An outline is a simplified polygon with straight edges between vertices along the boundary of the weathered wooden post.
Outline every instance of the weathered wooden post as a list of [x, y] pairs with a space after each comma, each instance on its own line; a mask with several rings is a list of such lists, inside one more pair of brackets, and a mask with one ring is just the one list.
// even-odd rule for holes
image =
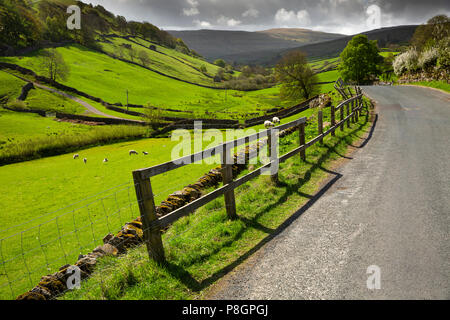
[[[300, 146], [302, 146], [306, 144], [305, 139], [305, 124], [304, 122], [300, 124], [298, 128], [299, 134], [299, 142]], [[306, 161], [306, 151], [305, 149], [300, 152], [300, 158], [304, 161]]]
[[359, 109], [360, 105], [359, 103], [360, 101], [359, 97], [357, 100], [356, 98], [355, 106], [356, 104], [355, 115], [355, 122], [358, 123], [359, 121], [359, 115], [360, 107]]
[[[324, 111], [320, 110], [318, 112], [318, 129], [319, 135], [322, 135], [323, 133], [323, 112]], [[323, 144], [323, 136], [320, 140], [320, 143]]]
[[341, 124], [340, 127], [341, 131], [345, 131], [344, 130], [345, 123], [343, 122], [345, 118], [345, 112], [344, 108], [345, 110], [345, 105], [341, 105], [340, 110], [340, 120]]
[[347, 87], [348, 93], [349, 91], [349, 96], [350, 98], [354, 96], [353, 95], [351, 91], [350, 87]]
[[[223, 185], [227, 185], [233, 181], [233, 174], [232, 170], [233, 162], [231, 155], [233, 147], [229, 144], [224, 144], [222, 154], [222, 171]], [[227, 215], [230, 220], [233, 220], [237, 219], [234, 189], [230, 189], [229, 191], [225, 192], [224, 197]]]
[[347, 118], [348, 116], [347, 123], [347, 127], [350, 128], [351, 128], [351, 124], [350, 121], [351, 123], [350, 110], [350, 103], [348, 103], [346, 104], [347, 110]]
[[277, 142], [274, 138], [272, 129], [268, 129], [267, 131], [268, 137], [268, 154], [271, 164], [271, 179], [273, 183], [278, 184], [278, 169], [277, 167], [276, 172], [274, 172], [274, 163], [278, 161], [277, 148], [278, 150]]
[[[334, 128], [336, 122], [335, 119], [335, 108], [332, 104], [331, 107], [331, 127]], [[331, 133], [331, 134], [334, 138], [335, 134], [335, 130], [333, 129]]]
[[158, 219], [156, 215], [156, 209], [150, 179], [143, 179], [140, 171], [134, 171], [133, 176], [136, 194], [139, 207], [143, 233], [143, 238], [146, 245], [149, 258], [152, 259], [159, 264], [165, 263], [165, 258], [160, 229], [156, 226], [151, 225]]
[[355, 111], [356, 107], [355, 100], [352, 100], [351, 105], [351, 111], [352, 115], [351, 120], [352, 118], [352, 123], [356, 123], [356, 118]]

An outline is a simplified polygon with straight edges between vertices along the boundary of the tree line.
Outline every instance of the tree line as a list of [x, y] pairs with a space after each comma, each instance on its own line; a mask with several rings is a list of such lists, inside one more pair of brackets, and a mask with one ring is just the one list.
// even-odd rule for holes
[[42, 0], [34, 4], [30, 1], [24, 0], [1, 0], [0, 5], [0, 54], [14, 54], [16, 50], [39, 45], [45, 42], [57, 43], [67, 41], [77, 42], [87, 47], [96, 49], [98, 45], [96, 39], [101, 35], [114, 32], [124, 35], [137, 36], [190, 55], [198, 55], [195, 51], [191, 51], [182, 40], [176, 38], [148, 22], [127, 21], [125, 17], [113, 14], [100, 5], [95, 6], [78, 1], [72, 1], [81, 8], [81, 22], [82, 26], [80, 30], [68, 30], [67, 25], [67, 2]]

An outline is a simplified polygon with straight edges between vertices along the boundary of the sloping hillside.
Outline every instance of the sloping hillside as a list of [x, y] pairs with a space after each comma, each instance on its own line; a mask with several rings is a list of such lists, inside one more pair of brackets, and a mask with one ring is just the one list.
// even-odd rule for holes
[[259, 33], [267, 34], [275, 38], [287, 40], [291, 41], [295, 41], [302, 45], [332, 40], [344, 37], [347, 35], [339, 34], [322, 32], [314, 31], [308, 29], [298, 28], [275, 28], [270, 30], [259, 31]]
[[[408, 26], [401, 26], [386, 28], [384, 28], [361, 33], [367, 35], [370, 40], [377, 40], [380, 48], [387, 47], [391, 45], [404, 45], [409, 43], [418, 25], [412, 25]], [[338, 56], [341, 53], [353, 36], [349, 36], [343, 38], [294, 48], [295, 49], [299, 49], [305, 52], [310, 57]], [[275, 63], [288, 49], [280, 52], [271, 58], [267, 63]]]
[[250, 52], [264, 52], [270, 50], [281, 50], [296, 47], [301, 43], [303, 44], [326, 40], [335, 39], [343, 35], [330, 34], [303, 29], [274, 29], [260, 32], [232, 31], [210, 30], [174, 31], [167, 31], [172, 35], [183, 40], [188, 46], [198, 52], [210, 61], [220, 58], [226, 58], [230, 61], [241, 62], [241, 57], [248, 57]]
[[[299, 49], [305, 52], [310, 58], [325, 57], [333, 57], [339, 55], [353, 36], [347, 36], [332, 40], [299, 46], [298, 42], [279, 39], [267, 35], [269, 38], [265, 40], [269, 42], [257, 49], [253, 50], [252, 46], [248, 46], [248, 51], [244, 51], [243, 48], [233, 43], [229, 45], [231, 49], [223, 49], [221, 57], [228, 61], [234, 61], [243, 64], [257, 64], [272, 65], [276, 63], [284, 53], [292, 49]], [[386, 47], [390, 45], [400, 45], [407, 44], [412, 37], [417, 27], [415, 24], [408, 26], [399, 26], [379, 29], [362, 33], [368, 36], [370, 40], [377, 40], [380, 47]], [[206, 47], [208, 33], [204, 30], [203, 39], [191, 41], [194, 46], [196, 41], [204, 43]], [[287, 41], [290, 43], [296, 43], [294, 47], [284, 48], [277, 41]], [[224, 39], [231, 39], [230, 35], [226, 35], [227, 31], [222, 31]], [[216, 46], [224, 46], [218, 41], [212, 40]], [[190, 36], [185, 39], [188, 44], [193, 34], [186, 33]], [[233, 46], [238, 46], [241, 51], [233, 50]], [[219, 51], [219, 47], [217, 47], [213, 50]], [[181, 33], [179, 37], [185, 37]], [[198, 52], [202, 52], [200, 47]], [[199, 33], [198, 37], [201, 37]]]

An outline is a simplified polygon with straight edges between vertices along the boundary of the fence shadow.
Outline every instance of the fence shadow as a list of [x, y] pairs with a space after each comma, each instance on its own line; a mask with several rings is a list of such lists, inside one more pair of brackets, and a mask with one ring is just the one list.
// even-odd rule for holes
[[[329, 159], [332, 153], [334, 153], [343, 158], [352, 159], [337, 152], [336, 146], [339, 142], [334, 144], [326, 143], [324, 145], [328, 150], [318, 159], [314, 163], [308, 162], [313, 165], [306, 171], [303, 178], [299, 178], [297, 183], [290, 185], [283, 182], [279, 182], [279, 186], [287, 188], [285, 193], [281, 195], [277, 201], [265, 207], [250, 219], [243, 217], [238, 218], [245, 223], [246, 227], [241, 231], [237, 233], [235, 237], [216, 250], [208, 254], [208, 257], [217, 253], [225, 247], [240, 239], [247, 228], [252, 227], [268, 234], [253, 247], [234, 261], [221, 269], [217, 271], [207, 278], [201, 281], [197, 280], [185, 269], [173, 263], [167, 261], [165, 267], [167, 271], [194, 292], [198, 292], [208, 287], [233, 270], [244, 262], [266, 244], [286, 229], [322, 197], [343, 175], [337, 172], [324, 168], [323, 163]], [[309, 199], [304, 205], [275, 229], [269, 228], [259, 223], [258, 219], [266, 213], [283, 203], [294, 193], [298, 194]], [[313, 195], [306, 194], [298, 191], [299, 188], [310, 180], [313, 172], [319, 169], [333, 176]], [[363, 127], [369, 121], [369, 117], [366, 117], [366, 121], [347, 133], [342, 139], [353, 135]], [[360, 145], [361, 149], [372, 138], [375, 123], [375, 120], [369, 134]], [[206, 257], [201, 257], [196, 263], [208, 258]]]

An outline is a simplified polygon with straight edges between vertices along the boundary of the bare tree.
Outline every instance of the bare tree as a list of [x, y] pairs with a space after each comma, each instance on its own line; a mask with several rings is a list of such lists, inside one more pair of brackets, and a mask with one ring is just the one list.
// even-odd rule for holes
[[52, 48], [53, 49], [48, 49], [44, 50], [42, 54], [43, 58], [41, 66], [44, 72], [48, 77], [52, 81], [62, 80], [62, 81], [66, 80], [70, 72], [70, 68], [69, 67], [64, 60], [63, 56], [57, 50]]
[[301, 98], [309, 99], [317, 93], [318, 88], [315, 84], [317, 82], [317, 77], [307, 63], [306, 55], [300, 51], [293, 51], [286, 54], [277, 65], [275, 69], [276, 76], [282, 85], [281, 90], [281, 95], [282, 99], [297, 100]]

